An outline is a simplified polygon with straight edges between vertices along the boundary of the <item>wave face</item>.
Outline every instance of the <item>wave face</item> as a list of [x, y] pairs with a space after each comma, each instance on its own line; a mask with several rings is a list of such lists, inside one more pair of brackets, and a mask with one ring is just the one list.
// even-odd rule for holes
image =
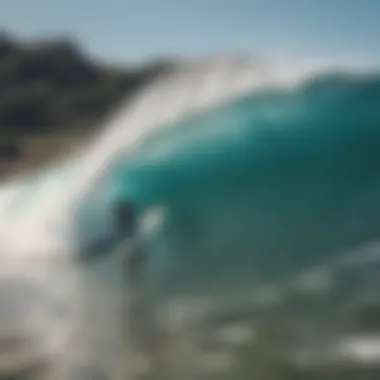
[[[379, 341], [372, 336], [379, 331], [379, 306], [380, 146], [380, 77], [375, 75], [324, 75], [291, 89], [265, 88], [245, 95], [149, 130], [138, 144], [130, 144], [118, 161], [85, 197], [65, 235], [60, 224], [51, 223], [45, 210], [60, 214], [59, 204], [70, 185], [82, 175], [82, 167], [94, 169], [90, 164], [96, 153], [81, 167], [80, 163], [48, 172], [2, 189], [1, 237], [3, 265], [1, 269], [0, 304], [10, 310], [1, 317], [1, 324], [6, 327], [0, 338], [7, 341], [10, 329], [29, 339], [11, 354], [14, 359], [0, 355], [0, 373], [14, 371], [37, 353], [44, 361], [60, 363], [63, 351], [63, 366], [77, 369], [90, 361], [91, 367], [109, 373], [109, 379], [120, 378], [118, 371], [127, 359], [134, 363], [135, 353], [127, 344], [153, 342], [154, 350], [141, 348], [147, 356], [157, 356], [156, 327], [159, 331], [159, 349], [166, 353], [163, 366], [165, 375], [150, 378], [207, 378], [197, 372], [204, 365], [219, 366], [215, 357], [204, 350], [209, 347], [232, 354], [239, 374], [211, 378], [237, 379], [254, 378], [259, 372], [262, 379], [311, 378], [313, 373], [298, 377], [298, 369], [304, 365], [319, 370], [341, 360], [378, 363]], [[70, 253], [74, 253], [112, 231], [111, 205], [120, 200], [132, 202], [141, 215], [141, 224], [145, 253], [141, 276], [155, 301], [167, 297], [175, 302], [152, 305], [144, 292], [137, 292], [137, 304], [125, 302], [135, 290], [125, 286], [124, 250], [117, 239], [106, 241], [97, 257], [73, 268]], [[230, 295], [234, 296], [235, 305], [227, 296], [209, 306], [199, 295]], [[147, 231], [145, 223], [153, 210], [159, 210], [159, 222]], [[104, 151], [112, 150], [125, 131], [116, 130]], [[38, 328], [31, 324], [35, 310], [43, 317], [36, 316]], [[222, 356], [218, 363], [229, 366], [230, 358]]]
[[[140, 279], [148, 292], [123, 287], [125, 251], [119, 249], [118, 240], [102, 247], [102, 255], [79, 270], [85, 285], [84, 296], [86, 312], [79, 328], [84, 341], [71, 351], [89, 356], [93, 367], [112, 372], [128, 359], [133, 364], [141, 353], [152, 364], [150, 379], [189, 378], [242, 379], [260, 377], [264, 379], [311, 378], [318, 374], [336, 375], [336, 364], [348, 359], [352, 364], [339, 367], [342, 372], [371, 363], [378, 363], [379, 341], [375, 339], [379, 329], [379, 244], [365, 245], [378, 239], [380, 232], [380, 76], [331, 75], [316, 78], [293, 89], [267, 89], [250, 93], [152, 130], [137, 144], [132, 144], [85, 200], [78, 212], [78, 237], [87, 243], [112, 227], [109, 209], [119, 199], [133, 203], [142, 216], [143, 229], [146, 215], [156, 208], [161, 212], [161, 222], [144, 234], [145, 252]], [[97, 314], [96, 328], [89, 321]], [[126, 325], [118, 325], [121, 314]], [[128, 307], [124, 310], [124, 302], [129, 296]], [[210, 294], [224, 297], [207, 298]]]
[[203, 292], [207, 289], [224, 290], [242, 286], [276, 282], [331, 259], [350, 247], [378, 238], [380, 231], [380, 76], [327, 75], [316, 78], [291, 90], [268, 90], [242, 97], [226, 105], [192, 116], [152, 133], [118, 163], [104, 189], [98, 187], [96, 199], [101, 195], [105, 199], [127, 199], [143, 212], [158, 205], [164, 212], [164, 221], [150, 238], [146, 281], [165, 292]]

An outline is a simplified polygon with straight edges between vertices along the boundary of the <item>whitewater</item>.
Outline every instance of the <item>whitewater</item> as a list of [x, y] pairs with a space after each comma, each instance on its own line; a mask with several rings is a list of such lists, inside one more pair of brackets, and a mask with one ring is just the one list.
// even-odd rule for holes
[[[113, 365], [106, 363], [101, 365], [118, 369], [110, 378], [119, 378], [119, 366], [125, 351], [120, 333], [120, 316], [127, 289], [123, 288], [123, 258], [129, 246], [129, 239], [110, 239], [97, 260], [88, 262], [81, 260], [81, 252], [94, 242], [113, 235], [112, 206], [122, 200], [133, 205], [140, 215], [139, 237], [144, 241], [145, 259], [142, 269], [142, 286], [151, 304], [160, 305], [166, 300], [209, 297], [225, 302], [242, 298], [243, 303], [267, 287], [283, 290], [284, 286], [313, 271], [335, 268], [348, 262], [376, 261], [380, 221], [380, 77], [377, 73], [341, 71], [297, 76], [297, 81], [281, 76], [252, 60], [228, 58], [181, 65], [173, 72], [159, 78], [142, 90], [131, 103], [117, 111], [99, 135], [78, 153], [74, 153], [61, 165], [3, 184], [0, 193], [0, 210], [3, 277], [16, 283], [27, 277], [36, 294], [35, 302], [26, 302], [22, 296], [27, 286], [22, 285], [13, 298], [18, 307], [12, 315], [3, 315], [1, 322], [4, 326], [17, 320], [14, 330], [20, 331], [20, 324], [29, 332], [25, 320], [37, 310], [45, 319], [36, 319], [39, 332], [31, 345], [43, 356], [55, 346], [56, 359], [62, 357], [62, 330], [62, 323], [49, 303], [52, 299], [68, 307], [77, 301], [78, 313], [65, 319], [65, 327], [75, 324], [77, 332], [83, 329], [86, 346], [78, 344], [93, 363], [99, 360], [99, 353], [94, 354], [93, 330], [104, 328], [113, 344]], [[88, 319], [95, 304], [100, 321], [89, 330]]]

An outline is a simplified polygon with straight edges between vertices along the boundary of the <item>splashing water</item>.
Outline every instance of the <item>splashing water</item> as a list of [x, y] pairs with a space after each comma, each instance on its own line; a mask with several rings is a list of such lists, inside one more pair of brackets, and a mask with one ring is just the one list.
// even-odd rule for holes
[[[282, 290], [283, 285], [320, 266], [329, 268], [349, 250], [378, 239], [380, 222], [380, 108], [380, 77], [376, 75], [336, 75], [316, 77], [291, 88], [280, 86], [261, 72], [255, 77], [252, 66], [237, 67], [228, 60], [199, 69], [190, 68], [149, 87], [131, 109], [117, 119], [101, 138], [83, 152], [71, 171], [60, 171], [16, 184], [8, 191], [4, 186], [1, 199], [2, 242], [4, 249], [4, 268], [16, 267], [19, 278], [32, 271], [41, 272], [41, 261], [47, 269], [41, 274], [46, 288], [56, 289], [52, 267], [70, 282], [74, 273], [81, 278], [75, 298], [84, 297], [84, 313], [77, 329], [92, 351], [97, 346], [94, 330], [108, 330], [108, 344], [113, 344], [112, 352], [120, 351], [112, 360], [119, 363], [125, 351], [114, 342], [122, 340], [119, 322], [127, 292], [124, 282], [123, 262], [127, 251], [131, 249], [131, 241], [116, 238], [103, 245], [98, 259], [72, 267], [66, 261], [75, 261], [84, 249], [104, 236], [112, 235], [112, 205], [121, 200], [132, 203], [142, 216], [156, 208], [161, 214], [156, 227], [141, 234], [144, 244], [144, 259], [141, 276], [144, 290], [152, 302], [158, 304], [165, 299], [221, 295], [225, 304], [227, 295], [237, 298], [237, 294], [249, 297], [270, 285]], [[97, 313], [102, 321], [91, 324], [89, 318]], [[110, 355], [92, 354], [106, 363]], [[359, 249], [354, 257], [359, 260], [364, 251]], [[97, 312], [89, 311], [97, 303]], [[71, 299], [66, 292], [67, 306]]]

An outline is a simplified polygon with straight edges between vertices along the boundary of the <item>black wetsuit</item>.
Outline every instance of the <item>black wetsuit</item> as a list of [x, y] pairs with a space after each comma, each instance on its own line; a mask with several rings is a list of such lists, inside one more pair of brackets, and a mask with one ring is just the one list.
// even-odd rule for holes
[[[118, 203], [113, 207], [114, 225], [113, 233], [107, 236], [103, 237], [91, 242], [81, 250], [79, 257], [80, 261], [87, 263], [101, 259], [113, 253], [121, 243], [127, 239], [131, 241], [135, 239], [135, 235], [137, 231], [137, 219], [132, 206], [126, 203]], [[132, 267], [136, 267], [135, 260], [136, 253], [135, 255], [136, 248], [131, 246], [130, 252], [126, 255], [131, 257], [131, 263]]]

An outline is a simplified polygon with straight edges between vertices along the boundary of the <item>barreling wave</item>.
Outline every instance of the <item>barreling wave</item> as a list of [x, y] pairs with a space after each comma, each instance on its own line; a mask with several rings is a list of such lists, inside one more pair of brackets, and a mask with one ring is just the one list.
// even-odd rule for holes
[[[129, 243], [120, 252], [120, 239], [109, 239], [96, 258], [73, 268], [71, 260], [113, 228], [111, 210], [114, 203], [125, 200], [133, 204], [143, 217], [153, 209], [159, 211], [159, 222], [144, 235], [144, 261], [141, 268], [142, 284], [150, 289], [154, 300], [160, 300], [160, 296], [217, 293], [225, 295], [229, 292], [236, 294], [302, 277], [303, 273], [336, 268], [346, 252], [355, 266], [363, 255], [369, 261], [378, 257], [378, 245], [369, 245], [370, 250], [355, 248], [379, 239], [380, 213], [380, 76], [373, 74], [339, 74], [319, 76], [291, 87], [265, 83], [259, 88], [246, 87], [247, 71], [230, 67], [228, 82], [225, 65], [213, 77], [215, 66], [211, 65], [210, 74], [217, 86], [211, 86], [201, 98], [201, 87], [209, 76], [202, 72], [194, 78], [187, 72], [179, 73], [170, 93], [169, 85], [148, 88], [142, 103], [154, 92], [153, 100], [137, 111], [135, 130], [129, 113], [117, 120], [109, 137], [87, 151], [78, 161], [72, 160], [59, 169], [2, 188], [1, 209], [2, 278], [0, 308], [10, 304], [9, 313], [2, 315], [1, 325], [14, 327], [12, 331], [6, 327], [0, 338], [7, 342], [10, 337], [25, 338], [11, 356], [10, 365], [0, 364], [0, 372], [11, 372], [30, 361], [77, 368], [87, 363], [103, 372], [124, 367], [126, 338], [119, 318], [131, 317], [131, 310], [124, 310], [125, 297], [129, 289], [123, 286], [126, 274], [122, 265]], [[159, 124], [155, 115], [162, 109], [169, 114], [177, 108], [179, 117]], [[74, 212], [69, 206], [74, 192], [83, 188]], [[91, 183], [100, 166], [105, 167], [105, 176]], [[190, 85], [193, 98], [181, 91], [183, 83]], [[235, 94], [232, 84], [249, 90]], [[37, 328], [29, 323], [37, 311]], [[205, 107], [195, 109], [188, 105], [192, 102]], [[105, 341], [106, 355], [98, 344]], [[68, 209], [69, 219], [61, 217]], [[144, 122], [147, 130], [138, 130]], [[109, 159], [111, 165], [100, 165]]]
[[240, 97], [231, 102], [185, 118], [180, 121], [152, 132], [120, 160], [105, 187], [97, 190], [99, 195], [103, 191], [104, 204], [120, 198], [132, 201], [142, 212], [159, 205], [165, 215], [164, 222], [151, 240], [151, 252], [147, 277], [157, 285], [157, 280], [168, 291], [203, 289], [206, 283], [228, 284], [257, 283], [276, 281], [318, 264], [345, 249], [378, 238], [380, 221], [380, 107], [380, 75], [364, 75], [334, 74], [317, 77], [291, 89], [266, 89]]

